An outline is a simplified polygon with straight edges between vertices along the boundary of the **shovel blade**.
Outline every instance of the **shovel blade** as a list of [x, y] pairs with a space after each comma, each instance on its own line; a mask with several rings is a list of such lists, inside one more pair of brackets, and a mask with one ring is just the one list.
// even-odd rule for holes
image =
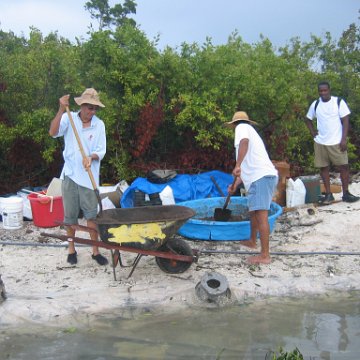
[[215, 208], [214, 217], [215, 221], [220, 221], [225, 222], [229, 220], [231, 216], [231, 210], [227, 209], [219, 208]]

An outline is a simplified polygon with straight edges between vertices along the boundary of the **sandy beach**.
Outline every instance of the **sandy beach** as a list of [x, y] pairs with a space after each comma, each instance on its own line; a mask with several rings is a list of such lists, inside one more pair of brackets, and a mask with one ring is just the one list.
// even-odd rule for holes
[[[226, 277], [231, 291], [231, 302], [251, 301], [269, 296], [294, 296], [319, 295], [334, 291], [359, 290], [360, 255], [359, 222], [360, 201], [351, 204], [340, 201], [326, 206], [316, 207], [310, 204], [285, 212], [278, 220], [270, 241], [273, 262], [269, 265], [251, 266], [246, 263], [249, 250], [241, 245], [241, 241], [187, 241], [192, 248], [200, 250], [198, 262], [193, 264], [186, 272], [179, 274], [167, 274], [160, 269], [152, 256], [143, 257], [132, 275], [129, 279], [130, 268], [115, 268], [117, 280], [114, 280], [112, 265], [101, 267], [91, 258], [91, 248], [78, 245], [78, 265], [72, 266], [66, 262], [67, 251], [66, 244], [57, 239], [40, 236], [43, 231], [64, 235], [65, 231], [59, 228], [44, 229], [36, 227], [32, 222], [24, 222], [23, 228], [18, 230], [4, 230], [0, 223], [0, 274], [5, 286], [7, 299], [0, 304], [0, 325], [5, 326], [15, 326], [26, 323], [60, 324], [64, 321], [76, 323], [84, 314], [89, 319], [97, 314], [128, 307], [159, 307], [171, 311], [193, 306], [208, 306], [196, 297], [195, 286], [207, 272], [216, 272]], [[130, 265], [135, 255], [131, 253], [122, 253], [123, 262]], [[360, 195], [360, 182], [350, 184], [350, 192]], [[102, 248], [102, 253], [110, 259], [110, 252]], [[340, 200], [342, 193], [334, 194], [336, 200]], [[79, 237], [87, 237], [88, 233], [79, 233]], [[216, 252], [206, 253], [201, 250]]]

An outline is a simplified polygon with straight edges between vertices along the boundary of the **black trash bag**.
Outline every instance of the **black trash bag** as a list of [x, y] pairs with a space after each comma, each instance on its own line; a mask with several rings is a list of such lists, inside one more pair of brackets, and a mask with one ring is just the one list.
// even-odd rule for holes
[[174, 178], [177, 174], [178, 173], [174, 170], [163, 170], [157, 169], [159, 170], [153, 170], [148, 172], [147, 175], [147, 180], [153, 183], [158, 184], [162, 184], [167, 182]]

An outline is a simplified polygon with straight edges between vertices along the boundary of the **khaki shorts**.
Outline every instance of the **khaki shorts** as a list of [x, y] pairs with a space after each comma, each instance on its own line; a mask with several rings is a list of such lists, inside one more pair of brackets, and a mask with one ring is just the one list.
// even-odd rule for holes
[[336, 166], [343, 165], [348, 165], [348, 155], [347, 151], [342, 152], [339, 145], [324, 145], [314, 142], [314, 154], [315, 152], [314, 166], [320, 168], [330, 166], [331, 164]]
[[68, 177], [66, 175], [62, 183], [62, 192], [64, 211], [64, 223], [69, 224], [77, 224], [79, 215], [81, 210], [83, 214], [84, 218], [88, 220], [95, 219], [97, 215], [97, 208], [98, 204], [97, 197], [94, 190], [90, 189], [80, 186]]

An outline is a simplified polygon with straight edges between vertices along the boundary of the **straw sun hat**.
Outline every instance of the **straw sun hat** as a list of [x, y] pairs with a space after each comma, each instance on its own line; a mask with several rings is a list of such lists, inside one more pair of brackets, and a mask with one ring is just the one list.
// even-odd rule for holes
[[246, 112], [242, 111], [237, 111], [233, 116], [232, 120], [231, 121], [226, 123], [227, 125], [231, 125], [239, 121], [245, 121], [249, 122], [249, 123], [254, 125], [258, 125], [258, 123], [252, 120], [250, 120]]
[[96, 105], [102, 107], [106, 107], [100, 101], [99, 96], [96, 90], [92, 88], [87, 88], [82, 94], [80, 97], [76, 97], [74, 98], [75, 102], [79, 105], [85, 104], [89, 104]]

